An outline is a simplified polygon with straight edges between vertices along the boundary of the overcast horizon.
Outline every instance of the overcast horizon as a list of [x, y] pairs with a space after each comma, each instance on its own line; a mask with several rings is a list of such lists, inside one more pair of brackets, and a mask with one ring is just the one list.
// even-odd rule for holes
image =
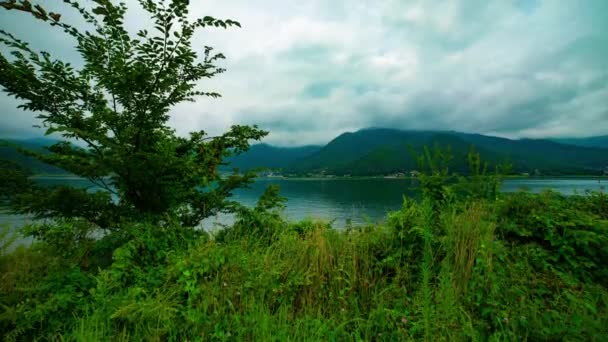
[[[544, 0], [482, 1], [360, 1], [354, 4], [345, 0], [314, 0], [306, 2], [267, 0], [254, 3], [244, 0], [216, 0], [191, 3], [191, 14], [197, 17], [207, 15], [238, 20], [242, 29], [207, 29], [195, 37], [198, 46], [210, 45], [228, 58], [219, 64], [228, 71], [201, 84], [205, 91], [217, 91], [223, 95], [221, 99], [203, 98], [174, 107], [170, 123], [180, 134], [203, 129], [214, 135], [226, 130], [231, 124], [256, 124], [272, 133], [262, 142], [282, 146], [324, 144], [342, 133], [372, 127], [461, 131], [513, 138], [576, 137], [608, 134], [608, 1], [556, 1]], [[33, 48], [50, 52], [52, 56], [80, 65], [73, 41], [60, 31], [17, 11], [0, 10], [0, 28], [30, 42]], [[43, 130], [33, 128], [35, 114], [16, 109], [19, 102], [2, 93], [0, 97], [0, 137], [38, 137]], [[125, 23], [132, 32], [151, 26], [136, 1], [128, 1], [131, 8]], [[73, 10], [61, 4], [40, 2], [50, 9], [61, 13], [68, 23], [78, 17]]]

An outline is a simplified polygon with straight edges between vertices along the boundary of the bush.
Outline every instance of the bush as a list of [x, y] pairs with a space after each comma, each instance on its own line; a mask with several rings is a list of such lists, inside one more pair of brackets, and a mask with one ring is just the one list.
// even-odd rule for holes
[[533, 195], [525, 193], [520, 193], [507, 197], [498, 204], [499, 226], [498, 232], [505, 242], [529, 247], [533, 249], [534, 255], [529, 256], [532, 264], [536, 270], [549, 270], [554, 271], [565, 277], [572, 277], [580, 281], [592, 281], [608, 287], [608, 270], [604, 267], [608, 261], [608, 222], [598, 207], [604, 206], [605, 195], [598, 194], [588, 197], [568, 197], [552, 192], [546, 192], [540, 195]]

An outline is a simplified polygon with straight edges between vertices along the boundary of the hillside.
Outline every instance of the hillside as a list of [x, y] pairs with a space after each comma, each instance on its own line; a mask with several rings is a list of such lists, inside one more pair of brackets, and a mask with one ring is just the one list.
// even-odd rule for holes
[[[425, 146], [433, 147], [437, 144], [442, 147], [450, 146], [454, 157], [453, 169], [460, 171], [466, 170], [465, 158], [471, 144], [457, 135], [446, 132], [424, 131], [404, 131], [380, 128], [370, 128], [351, 133], [345, 133], [336, 138], [314, 155], [300, 160], [292, 165], [293, 170], [302, 173], [324, 171], [331, 174], [372, 175], [385, 174], [400, 171], [411, 170], [417, 168], [415, 160], [411, 154], [412, 149], [419, 154]], [[477, 149], [485, 159], [496, 159], [493, 154], [481, 147]]]
[[257, 144], [252, 146], [248, 152], [228, 159], [229, 165], [222, 168], [227, 169], [237, 168], [244, 171], [250, 170], [256, 168], [285, 169], [298, 160], [313, 154], [318, 151], [321, 147], [317, 146], [287, 147], [278, 147], [265, 144]]
[[504, 158], [508, 158], [519, 172], [530, 172], [537, 169], [543, 173], [554, 174], [592, 174], [600, 172], [608, 163], [608, 149], [561, 144], [553, 141], [537, 139], [529, 139], [513, 140], [476, 134], [454, 133], [472, 145], [483, 147], [495, 155]]
[[16, 164], [34, 174], [63, 174], [67, 173], [63, 170], [54, 166], [43, 163], [32, 157], [29, 157], [24, 155], [18, 151], [16, 146], [26, 149], [42, 153], [47, 152], [45, 148], [57, 142], [55, 140], [39, 138], [32, 139], [23, 139], [25, 140], [10, 139], [0, 140], [0, 160], [5, 160]]
[[[413, 148], [419, 154], [425, 146], [432, 147], [436, 144], [444, 148], [450, 145], [453, 156], [451, 170], [457, 172], [467, 172], [466, 155], [472, 145], [491, 166], [504, 162], [513, 163], [515, 173], [533, 173], [537, 170], [544, 175], [556, 175], [599, 174], [608, 164], [608, 149], [582, 145], [587, 144], [601, 145], [603, 137], [597, 137], [582, 139], [575, 145], [571, 140], [559, 142], [553, 140], [524, 139], [517, 140], [474, 134], [449, 131], [411, 131], [381, 128], [370, 128], [353, 132], [347, 132], [333, 139], [326, 146], [279, 147], [263, 144], [252, 145], [248, 152], [228, 159], [229, 165], [222, 167], [223, 171], [236, 168], [244, 171], [259, 168], [279, 169], [286, 173], [303, 174], [324, 172], [328, 174], [343, 175], [380, 175], [417, 169], [416, 163], [410, 152]], [[0, 158], [15, 162], [35, 174], [40, 173], [60, 174], [66, 172], [55, 167], [41, 163], [33, 158], [23, 156], [12, 146], [0, 146]], [[9, 142], [39, 152], [56, 141], [48, 139], [10, 140]]]
[[380, 128], [371, 128], [340, 135], [321, 148], [311, 148], [304, 150], [279, 148], [266, 145], [255, 145], [250, 152], [234, 160], [234, 166], [283, 168], [286, 172], [301, 174], [324, 172], [328, 174], [343, 175], [378, 175], [401, 171], [416, 169], [416, 164], [410, 153], [411, 148], [420, 153], [425, 145], [431, 147], [436, 144], [442, 147], [450, 146], [453, 154], [452, 171], [463, 172], [467, 170], [466, 154], [473, 144], [482, 158], [492, 166], [504, 162], [511, 162], [514, 166], [514, 171], [532, 173], [537, 170], [544, 175], [597, 174], [608, 164], [608, 149], [595, 148], [562, 144], [551, 141], [527, 139], [517, 140], [465, 133], [446, 131], [408, 131]]
[[[408, 139], [404, 137], [397, 142], [380, 146], [377, 147], [362, 156], [355, 159], [349, 163], [333, 170], [328, 170], [327, 172], [342, 174], [363, 175], [371, 175], [386, 174], [401, 171], [414, 170], [418, 168], [417, 162], [411, 152], [421, 153], [425, 146], [432, 147], [437, 145], [443, 148], [450, 146], [453, 159], [450, 166], [453, 171], [462, 173], [468, 170], [466, 159], [471, 144], [457, 136], [445, 133], [418, 132]], [[493, 153], [482, 147], [475, 147], [483, 159], [494, 165], [507, 160], [504, 158], [502, 160]], [[302, 160], [302, 165], [306, 162]]]
[[598, 136], [582, 138], [559, 138], [549, 139], [552, 141], [559, 143], [578, 146], [591, 147], [604, 148], [608, 148], [608, 134], [603, 136]]

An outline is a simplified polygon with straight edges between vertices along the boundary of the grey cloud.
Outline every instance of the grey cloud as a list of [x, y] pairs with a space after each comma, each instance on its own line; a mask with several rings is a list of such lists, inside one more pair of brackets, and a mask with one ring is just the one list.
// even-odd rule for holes
[[[472, 0], [436, 1], [364, 0], [359, 2], [316, 0], [306, 2], [269, 0], [254, 3], [244, 0], [214, 1], [204, 3], [193, 2], [193, 14], [232, 17], [242, 22], [244, 29], [206, 31], [197, 36], [197, 45], [212, 45], [229, 57], [223, 64], [229, 72], [201, 84], [202, 88], [221, 92], [225, 97], [217, 100], [204, 99], [174, 107], [170, 122], [181, 135], [198, 128], [217, 134], [234, 123], [257, 124], [271, 131], [268, 142], [284, 145], [323, 143], [342, 132], [371, 126], [410, 129], [447, 129], [512, 136], [582, 135], [605, 134], [608, 125], [608, 1], [590, 0], [583, 3], [539, 0], [495, 1]], [[77, 58], [71, 49], [73, 43], [54, 31], [40, 25], [20, 26], [23, 18], [0, 10], [0, 27], [24, 36], [43, 49], [55, 49], [63, 59]], [[1, 94], [0, 135], [7, 131], [32, 133], [32, 116], [15, 114], [14, 103]], [[130, 12], [127, 23], [130, 28], [146, 24], [140, 12]]]

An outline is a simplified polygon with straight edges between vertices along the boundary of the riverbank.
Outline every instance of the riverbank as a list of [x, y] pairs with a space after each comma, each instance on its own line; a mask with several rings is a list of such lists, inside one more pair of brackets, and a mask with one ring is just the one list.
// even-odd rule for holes
[[[417, 180], [419, 178], [410, 176], [404, 177], [399, 177], [391, 176], [378, 175], [374, 176], [333, 176], [329, 177], [327, 176], [323, 177], [319, 176], [287, 176], [277, 177], [279, 176], [269, 177], [264, 176], [260, 177], [256, 178], [268, 180], [274, 179], [295, 180], [358, 180], [381, 179]], [[505, 179], [537, 179], [541, 180], [548, 179], [597, 179], [603, 181], [608, 181], [608, 175], [571, 175], [549, 176], [535, 176], [513, 175], [507, 175], [502, 177]]]

